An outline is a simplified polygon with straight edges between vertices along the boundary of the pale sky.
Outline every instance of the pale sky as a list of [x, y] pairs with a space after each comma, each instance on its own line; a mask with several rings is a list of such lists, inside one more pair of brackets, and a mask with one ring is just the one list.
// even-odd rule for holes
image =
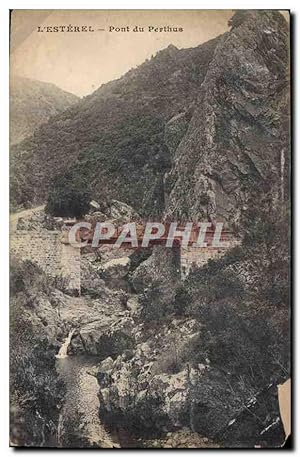
[[[11, 53], [10, 60], [12, 77], [16, 75], [54, 83], [59, 87], [80, 96], [86, 95], [92, 92], [102, 84], [120, 77], [130, 69], [139, 65], [158, 51], [172, 44], [179, 48], [194, 47], [228, 30], [227, 21], [233, 14], [233, 10], [206, 10], [186, 11], [182, 10], [140, 11], [74, 10], [14, 10], [12, 14], [11, 27]], [[91, 26], [94, 32], [38, 32], [38, 27], [57, 26], [62, 25]], [[161, 27], [166, 26], [183, 28], [183, 32], [148, 32], [148, 26]], [[109, 32], [109, 27], [127, 27], [131, 28], [129, 32]], [[145, 32], [132, 32], [134, 26], [144, 27]]]

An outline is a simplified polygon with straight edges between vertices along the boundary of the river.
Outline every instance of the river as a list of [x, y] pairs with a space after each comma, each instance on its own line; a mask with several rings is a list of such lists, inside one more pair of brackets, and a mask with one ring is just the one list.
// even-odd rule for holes
[[99, 418], [99, 403], [98, 392], [99, 388], [97, 380], [93, 375], [89, 374], [93, 367], [100, 360], [94, 357], [73, 355], [75, 356], [58, 357], [56, 363], [57, 371], [64, 381], [66, 388], [65, 400], [60, 415], [57, 433], [57, 439], [58, 447], [93, 447], [107, 448], [120, 447], [119, 445], [105, 429]]

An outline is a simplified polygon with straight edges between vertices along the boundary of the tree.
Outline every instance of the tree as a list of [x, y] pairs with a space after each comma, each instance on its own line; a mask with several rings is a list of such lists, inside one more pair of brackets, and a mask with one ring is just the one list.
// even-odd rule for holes
[[85, 178], [78, 173], [78, 171], [69, 171], [56, 177], [53, 181], [48, 196], [48, 200], [45, 211], [53, 216], [70, 217], [81, 217], [88, 211], [91, 198], [91, 193], [89, 185]]

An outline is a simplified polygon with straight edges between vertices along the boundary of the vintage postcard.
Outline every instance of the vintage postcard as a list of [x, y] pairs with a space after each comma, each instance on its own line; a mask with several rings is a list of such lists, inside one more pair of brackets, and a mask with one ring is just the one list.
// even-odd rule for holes
[[16, 447], [67, 448], [217, 448], [281, 448], [291, 440], [291, 396], [290, 186], [291, 161], [290, 140], [290, 19], [288, 10], [12, 10], [10, 20], [10, 445]]

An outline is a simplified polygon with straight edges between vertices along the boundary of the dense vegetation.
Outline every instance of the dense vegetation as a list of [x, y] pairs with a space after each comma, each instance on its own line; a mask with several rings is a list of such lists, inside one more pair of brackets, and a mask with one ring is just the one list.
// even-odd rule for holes
[[132, 205], [141, 215], [160, 214], [164, 207], [163, 176], [170, 167], [171, 158], [164, 134], [166, 124], [173, 116], [192, 109], [200, 86], [219, 39], [215, 39], [196, 48], [179, 50], [172, 46], [165, 49], [136, 69], [130, 71], [120, 79], [104, 85], [62, 114], [56, 116], [39, 128], [33, 137], [12, 148], [11, 159], [11, 204], [24, 206], [45, 202], [53, 179], [71, 168], [73, 172], [85, 177], [91, 184], [94, 199], [99, 200], [114, 198]]
[[47, 322], [39, 319], [36, 314], [42, 314], [41, 301], [43, 297], [50, 295], [51, 286], [46, 278], [30, 261], [23, 264], [13, 262], [11, 266], [11, 306], [10, 329], [10, 351], [11, 431], [10, 437], [12, 444], [19, 446], [50, 446], [56, 445], [57, 429], [59, 409], [63, 400], [64, 386], [57, 376], [55, 368], [55, 353], [57, 349], [49, 341], [46, 330]]
[[49, 193], [46, 208], [46, 212], [53, 216], [68, 217], [73, 217], [80, 218], [88, 212], [91, 199], [91, 193], [89, 183], [79, 174], [71, 173], [70, 171], [58, 176], [53, 181]]
[[10, 143], [15, 144], [32, 135], [38, 128], [41, 124], [47, 122], [49, 118], [64, 111], [70, 106], [79, 101], [79, 98], [73, 94], [64, 91], [53, 84], [20, 77], [12, 77], [10, 83]]

